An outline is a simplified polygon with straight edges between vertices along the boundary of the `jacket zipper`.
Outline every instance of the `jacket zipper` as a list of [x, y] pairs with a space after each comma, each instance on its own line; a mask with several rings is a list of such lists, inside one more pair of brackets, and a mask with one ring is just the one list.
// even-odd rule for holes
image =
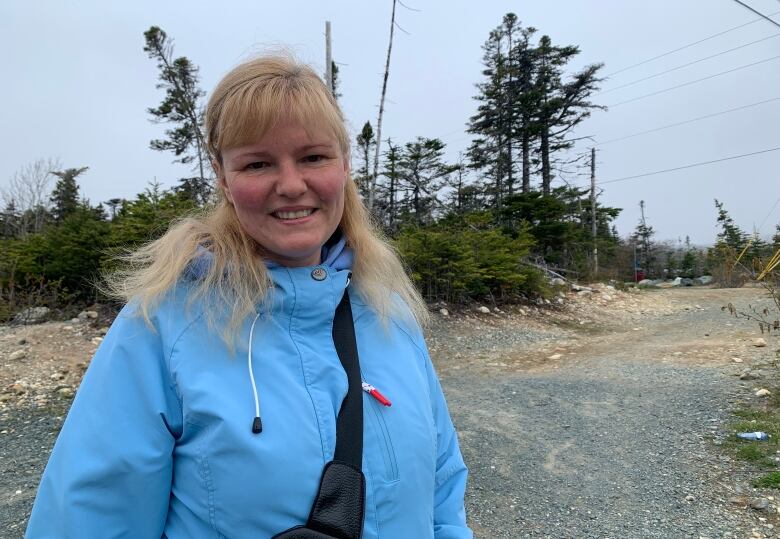
[[384, 448], [383, 456], [388, 482], [392, 482], [399, 479], [397, 460], [388, 428], [386, 424], [382, 407], [374, 398], [367, 399], [376, 428], [375, 432], [380, 444]]

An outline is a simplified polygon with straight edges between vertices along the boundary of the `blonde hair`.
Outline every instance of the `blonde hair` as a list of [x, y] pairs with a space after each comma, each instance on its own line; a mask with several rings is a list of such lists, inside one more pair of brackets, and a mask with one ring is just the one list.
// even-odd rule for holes
[[[204, 248], [211, 254], [210, 262], [196, 278], [188, 298], [188, 304], [200, 299], [217, 300], [204, 313], [211, 329], [221, 328], [219, 332], [231, 349], [243, 321], [256, 310], [256, 304], [268, 300], [270, 280], [258, 244], [242, 230], [234, 208], [226, 199], [220, 187], [217, 203], [205, 212], [174, 222], [162, 237], [120, 257], [119, 270], [107, 277], [107, 292], [115, 298], [136, 304], [140, 313], [147, 321], [164, 296], [182, 279], [186, 271], [204, 255]], [[216, 87], [207, 105], [205, 120], [208, 149], [215, 161], [221, 165], [221, 151], [258, 140], [284, 116], [298, 121], [305, 126], [317, 126], [333, 132], [345, 160], [350, 158], [350, 142], [341, 111], [331, 93], [313, 69], [289, 57], [265, 56], [240, 64], [228, 73]], [[424, 324], [428, 318], [428, 309], [411, 281], [394, 249], [374, 226], [353, 182], [347, 178], [343, 213], [339, 226], [354, 254], [353, 283], [365, 300], [385, 323], [390, 316], [407, 314], [393, 297], [394, 292], [404, 301], [418, 322]], [[222, 313], [229, 313], [227, 321]]]

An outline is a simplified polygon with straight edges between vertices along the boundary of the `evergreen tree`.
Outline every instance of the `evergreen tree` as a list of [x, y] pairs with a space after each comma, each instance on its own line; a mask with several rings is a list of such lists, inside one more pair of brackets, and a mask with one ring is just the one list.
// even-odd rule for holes
[[392, 140], [388, 138], [387, 143], [388, 150], [383, 154], [384, 158], [383, 162], [384, 167], [381, 173], [386, 180], [383, 184], [381, 203], [383, 207], [384, 221], [386, 226], [391, 234], [397, 229], [398, 211], [397, 195], [399, 191], [400, 172], [401, 168], [400, 163], [402, 150], [400, 146], [393, 144]]
[[365, 200], [369, 196], [369, 192], [371, 181], [370, 168], [370, 156], [371, 150], [375, 147], [376, 142], [371, 124], [367, 121], [364, 125], [361, 131], [356, 138], [357, 147], [361, 158], [361, 164], [357, 172], [356, 180], [359, 191]]
[[409, 220], [419, 225], [433, 222], [433, 208], [436, 201], [436, 193], [443, 185], [448, 176], [458, 168], [455, 166], [446, 164], [443, 159], [445, 145], [441, 140], [418, 137], [415, 141], [406, 144], [402, 153], [400, 161], [400, 176], [402, 183], [408, 194], [407, 199], [402, 203]]
[[199, 88], [198, 68], [185, 57], [174, 58], [172, 41], [162, 29], [153, 26], [144, 33], [145, 41], [144, 50], [151, 59], [156, 61], [159, 72], [159, 82], [157, 88], [165, 90], [165, 96], [159, 107], [147, 109], [155, 123], [171, 123], [173, 127], [164, 131], [167, 138], [151, 140], [150, 147], [156, 151], [172, 151], [177, 158], [173, 162], [194, 163], [197, 176], [181, 179], [180, 191], [191, 198], [197, 204], [204, 204], [210, 199], [212, 192], [210, 174], [206, 172], [209, 166], [208, 155], [202, 131], [203, 117], [203, 108], [200, 100], [206, 93]]
[[632, 236], [633, 241], [637, 244], [638, 262], [649, 277], [652, 273], [655, 260], [655, 252], [653, 238], [655, 234], [653, 227], [648, 225], [644, 213], [644, 200], [640, 201], [641, 217], [639, 222]]
[[553, 46], [549, 37], [545, 35], [540, 40], [536, 50], [537, 66], [534, 84], [539, 102], [537, 121], [539, 140], [538, 154], [541, 163], [542, 189], [544, 194], [549, 195], [553, 175], [552, 164], [552, 154], [573, 147], [573, 141], [566, 138], [567, 133], [589, 116], [592, 108], [601, 108], [589, 101], [590, 95], [597, 90], [600, 79], [597, 75], [603, 64], [593, 64], [574, 74], [567, 82], [563, 82], [563, 72], [568, 63], [580, 53], [578, 46]]
[[539, 56], [536, 48], [530, 45], [530, 41], [537, 29], [529, 27], [521, 30], [516, 43], [511, 52], [514, 77], [514, 82], [511, 87], [512, 92], [516, 95], [514, 108], [516, 124], [513, 132], [519, 140], [522, 163], [521, 168], [522, 192], [526, 193], [530, 191], [530, 185], [532, 154], [532, 148], [539, 135], [540, 130], [537, 115], [540, 102], [540, 97], [534, 82], [534, 74], [538, 64]]
[[685, 252], [680, 263], [680, 273], [682, 277], [692, 278], [696, 276], [697, 260], [697, 256], [695, 251], [690, 249], [685, 251]]
[[76, 211], [79, 205], [79, 189], [76, 178], [83, 173], [90, 167], [83, 167], [81, 168], [71, 168], [61, 171], [52, 171], [53, 174], [59, 178], [56, 183], [51, 195], [52, 208], [52, 212], [55, 222], [60, 223], [69, 215]]
[[523, 28], [513, 13], [504, 15], [501, 25], [492, 31], [483, 47], [483, 81], [477, 85], [478, 93], [475, 98], [479, 103], [476, 114], [469, 119], [468, 131], [477, 136], [469, 149], [471, 167], [483, 171], [492, 189], [494, 209], [501, 210], [502, 197], [511, 195], [515, 190], [517, 171], [516, 155], [521, 155], [522, 192], [529, 192], [534, 152], [541, 166], [542, 190], [545, 195], [550, 195], [555, 155], [572, 147], [573, 141], [566, 136], [589, 115], [592, 109], [598, 107], [589, 100], [601, 80], [597, 76], [602, 64], [589, 65], [564, 81], [564, 69], [580, 52], [577, 46], [555, 47], [548, 36], [543, 36], [535, 47], [530, 42], [537, 30], [531, 27]]
[[[587, 272], [591, 266], [590, 261], [593, 245], [590, 204], [588, 190], [563, 186], [553, 189], [552, 194], [546, 196], [538, 190], [525, 193], [517, 193], [506, 199], [501, 219], [506, 231], [513, 235], [526, 226], [534, 239], [532, 253], [548, 262], [581, 272]], [[621, 209], [597, 205], [596, 211], [597, 245], [605, 263], [614, 255], [619, 239], [611, 226]]]
[[334, 97], [337, 101], [343, 96], [339, 91], [340, 80], [339, 79], [339, 69], [335, 61], [331, 61], [331, 65], [332, 81], [331, 91]]
[[194, 202], [179, 192], [162, 190], [158, 182], [152, 182], [143, 193], [138, 194], [136, 198], [123, 204], [112, 222], [110, 244], [122, 248], [131, 247], [157, 238], [165, 232], [172, 221], [184, 215], [195, 208]]
[[120, 198], [112, 198], [105, 203], [110, 209], [111, 213], [110, 217], [112, 221], [116, 218], [117, 208], [123, 204], [124, 200]]
[[748, 238], [749, 244], [746, 249], [742, 259], [747, 265], [752, 267], [759, 272], [763, 269], [763, 265], [771, 256], [769, 244], [762, 240], [757, 229], [754, 229], [753, 234]]
[[730, 247], [739, 253], [744, 247], [747, 240], [747, 236], [734, 222], [722, 203], [715, 199], [715, 205], [718, 211], [717, 223], [720, 229], [717, 235], [718, 242], [721, 242]]
[[513, 157], [513, 149], [515, 140], [516, 108], [515, 103], [519, 102], [518, 87], [512, 82], [518, 78], [513, 73], [514, 60], [511, 44], [518, 30], [517, 16], [509, 12], [504, 18], [501, 25], [492, 31], [483, 47], [483, 75], [486, 79], [477, 85], [479, 93], [473, 98], [480, 102], [475, 115], [470, 118], [468, 132], [477, 135], [468, 151], [471, 167], [483, 171], [488, 181], [493, 200], [492, 205], [497, 212], [501, 209], [503, 195], [512, 193], [516, 168]]
[[18, 236], [19, 220], [19, 216], [14, 199], [8, 202], [0, 215], [0, 234], [2, 238], [12, 238]]
[[79, 204], [55, 227], [49, 228], [45, 235], [46, 251], [41, 260], [43, 277], [51, 281], [59, 280], [67, 290], [82, 297], [87, 297], [93, 294], [93, 283], [98, 277], [109, 233], [109, 225], [87, 204]]

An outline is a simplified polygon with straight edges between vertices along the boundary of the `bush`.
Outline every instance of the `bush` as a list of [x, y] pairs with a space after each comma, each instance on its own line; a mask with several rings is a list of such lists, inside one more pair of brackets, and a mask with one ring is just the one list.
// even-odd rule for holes
[[480, 217], [472, 217], [469, 221], [470, 227], [432, 228], [405, 228], [396, 239], [396, 245], [409, 268], [413, 279], [426, 299], [430, 301], [440, 300], [458, 302], [488, 297], [503, 299], [522, 293], [538, 293], [542, 287], [543, 279], [537, 270], [522, 264], [521, 260], [528, 254], [532, 242], [528, 233], [524, 230], [513, 239], [494, 228], [480, 228]]

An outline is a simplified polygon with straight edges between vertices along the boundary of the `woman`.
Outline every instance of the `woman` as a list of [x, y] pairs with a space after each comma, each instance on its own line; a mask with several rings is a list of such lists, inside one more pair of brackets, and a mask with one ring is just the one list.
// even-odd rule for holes
[[217, 206], [206, 217], [185, 219], [163, 236], [127, 258], [127, 270], [111, 279], [113, 292], [127, 302], [93, 359], [44, 471], [26, 537], [266, 538], [306, 521], [325, 465], [334, 457], [337, 415], [347, 390], [347, 380], [331, 336], [336, 306], [349, 288], [362, 378], [392, 402], [363, 394], [363, 471], [367, 480], [363, 538], [470, 538], [463, 507], [466, 471], [446, 405], [416, 320], [425, 319], [426, 309], [394, 253], [372, 228], [349, 174], [349, 139], [339, 107], [314, 71], [287, 58], [263, 57], [236, 67], [220, 82], [208, 104], [206, 119], [208, 142], [221, 196]]

